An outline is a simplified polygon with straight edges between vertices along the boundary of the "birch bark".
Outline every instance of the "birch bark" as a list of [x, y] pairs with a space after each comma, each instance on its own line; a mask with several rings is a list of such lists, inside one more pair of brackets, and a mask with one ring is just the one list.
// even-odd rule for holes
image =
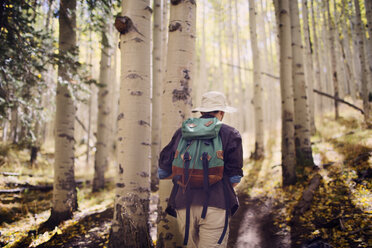
[[[318, 89], [322, 92], [322, 82], [319, 56], [320, 48], [318, 41], [318, 36], [316, 31], [317, 31], [316, 27], [315, 14], [313, 1], [310, 1], [311, 5], [312, 20], [311, 18], [313, 36], [314, 54], [314, 64], [316, 87], [314, 87]], [[314, 101], [319, 103], [319, 109], [323, 109], [323, 101], [322, 97], [319, 97]]]
[[313, 54], [313, 50], [311, 38], [309, 25], [308, 2], [307, 0], [302, 0], [302, 9], [303, 23], [305, 46], [305, 62], [306, 66], [305, 69], [305, 73], [307, 85], [307, 91], [309, 107], [310, 127], [310, 132], [312, 135], [316, 133], [315, 122], [315, 114], [314, 91], [313, 93], [314, 85], [314, 77]]
[[152, 70], [153, 74], [152, 95], [152, 121], [151, 134], [152, 138], [151, 147], [151, 190], [154, 192], [158, 190], [159, 179], [157, 174], [158, 162], [160, 150], [160, 146], [161, 140], [160, 141], [161, 124], [160, 120], [161, 108], [161, 96], [163, 76], [163, 57], [162, 53], [163, 47], [162, 31], [163, 33], [162, 24], [162, 19], [163, 15], [162, 10], [163, 6], [162, 4], [162, 0], [154, 0], [154, 12], [153, 41], [153, 49], [152, 64], [153, 68]]
[[[74, 210], [78, 208], [76, 186], [74, 176], [74, 148], [75, 142], [74, 135], [75, 107], [71, 89], [68, 85], [71, 80], [68, 69], [68, 65], [60, 64], [58, 67], [58, 79], [56, 99], [55, 141], [55, 156], [54, 173], [53, 196], [53, 204], [50, 218], [46, 223], [51, 226], [56, 225], [62, 221], [71, 218]], [[61, 0], [60, 4], [59, 19], [59, 54], [64, 54], [74, 49], [76, 45], [76, 0]]]
[[[183, 1], [171, 1], [170, 12], [169, 36], [168, 43], [166, 74], [162, 92], [161, 105], [162, 110], [161, 119], [162, 124], [161, 137], [163, 147], [170, 141], [173, 134], [181, 125], [182, 121], [189, 116], [192, 104], [191, 99], [191, 87], [194, 73], [193, 70], [195, 43], [196, 9], [196, 4], [194, 0], [185, 0]], [[175, 219], [165, 213], [167, 202], [173, 183], [169, 180], [160, 180], [159, 185], [159, 197], [160, 201], [158, 213], [158, 232], [157, 247], [175, 247], [182, 246], [183, 241], [182, 234], [178, 231], [178, 227]]]
[[111, 40], [111, 28], [109, 23], [106, 23], [102, 33], [102, 44], [100, 68], [100, 76], [99, 80], [100, 86], [98, 92], [97, 136], [94, 169], [93, 188], [93, 192], [99, 191], [104, 188], [105, 179], [104, 174], [108, 167], [108, 160], [110, 149], [109, 151], [110, 146], [109, 142], [110, 134], [110, 115], [112, 110], [111, 105], [109, 99], [111, 86], [110, 88], [110, 74], [112, 47], [109, 41]]
[[238, 92], [238, 109], [240, 114], [238, 116], [238, 128], [241, 132], [245, 132], [244, 121], [244, 116], [246, 115], [244, 109], [244, 94], [243, 83], [241, 73], [241, 62], [240, 58], [241, 54], [240, 50], [240, 36], [239, 31], [240, 33], [239, 24], [239, 15], [238, 0], [235, 0], [234, 5], [235, 13], [235, 17], [236, 47], [236, 52], [237, 50], [236, 59], [236, 64], [238, 67], [237, 72], [238, 80], [237, 84]]
[[296, 159], [294, 139], [294, 108], [293, 93], [292, 70], [291, 30], [289, 0], [282, 0], [278, 2], [278, 8], [277, 12], [279, 16], [279, 38], [280, 60], [280, 80], [282, 104], [282, 164], [283, 186], [294, 184], [296, 181], [295, 167], [296, 163]]
[[261, 79], [261, 70], [260, 53], [258, 47], [257, 35], [256, 26], [256, 18], [257, 14], [254, 0], [249, 0], [249, 23], [250, 29], [251, 45], [253, 61], [253, 70], [254, 92], [253, 101], [254, 105], [255, 121], [255, 150], [252, 154], [251, 157], [255, 159], [260, 159], [264, 157], [264, 132], [263, 109], [263, 104], [262, 97], [263, 91]]
[[303, 55], [304, 51], [301, 38], [301, 29], [300, 24], [298, 3], [297, 0], [290, 0], [291, 31], [292, 41], [292, 75], [294, 90], [294, 113], [295, 139], [296, 155], [297, 167], [302, 174], [305, 166], [309, 166], [314, 164], [313, 162], [310, 136], [311, 138], [310, 127], [309, 108], [307, 100], [308, 100], [305, 78], [304, 67], [304, 62]]
[[363, 103], [364, 118], [367, 125], [372, 125], [371, 114], [371, 112], [369, 100], [368, 82], [367, 78], [368, 74], [366, 60], [367, 62], [364, 47], [365, 45], [363, 35], [364, 37], [364, 30], [361, 18], [360, 7], [359, 0], [354, 0], [354, 4], [356, 16], [356, 33], [358, 37], [359, 42], [358, 46], [359, 50], [359, 57], [361, 68], [361, 77], [362, 79], [361, 92]]
[[342, 3], [342, 13], [346, 13], [345, 14], [341, 19], [341, 25], [343, 37], [343, 51], [344, 49], [343, 57], [344, 61], [347, 71], [347, 88], [353, 100], [357, 99], [356, 98], [356, 87], [355, 70], [355, 66], [353, 65], [354, 61], [352, 58], [352, 54], [350, 46], [350, 37], [349, 32], [350, 28], [349, 17], [349, 12], [345, 7], [346, 3], [347, 5], [347, 0], [343, 0]]
[[369, 59], [368, 59], [369, 71], [370, 75], [368, 84], [368, 88], [371, 95], [372, 93], [372, 1], [368, 0], [365, 0], [365, 5], [367, 24], [368, 28], [367, 29], [369, 37], [367, 40], [367, 42], [366, 49], [369, 51], [367, 55]]
[[[339, 96], [339, 86], [337, 69], [336, 52], [335, 35], [336, 31], [335, 28], [335, 24], [330, 12], [329, 1], [326, 1], [327, 14], [328, 18], [328, 24], [329, 28], [328, 35], [330, 45], [331, 61], [331, 67], [332, 77], [333, 83], [334, 95], [337, 99]], [[338, 101], [336, 100], [334, 101], [335, 113], [335, 119], [337, 120], [339, 117]]]
[[121, 35], [120, 44], [121, 48], [121, 78], [120, 99], [118, 121], [118, 153], [117, 157], [118, 161], [115, 194], [114, 213], [109, 243], [109, 247], [150, 247], [152, 243], [149, 234], [149, 225], [148, 221], [149, 213], [151, 146], [151, 102], [150, 98], [151, 76], [150, 60], [151, 54], [151, 15], [150, 0], [128, 0], [122, 2], [122, 16], [116, 18], [115, 25]]

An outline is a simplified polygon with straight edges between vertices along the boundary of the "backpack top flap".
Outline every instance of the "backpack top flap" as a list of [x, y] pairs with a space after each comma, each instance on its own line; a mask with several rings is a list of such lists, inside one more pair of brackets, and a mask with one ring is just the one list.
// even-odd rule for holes
[[222, 124], [217, 118], [190, 118], [183, 122], [182, 127], [182, 138], [187, 139], [185, 140], [196, 139], [212, 139], [218, 136], [218, 134]]

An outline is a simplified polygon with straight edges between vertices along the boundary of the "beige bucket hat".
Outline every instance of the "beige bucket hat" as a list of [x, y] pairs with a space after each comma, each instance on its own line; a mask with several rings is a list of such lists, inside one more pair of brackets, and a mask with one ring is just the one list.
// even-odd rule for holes
[[202, 96], [201, 102], [201, 106], [196, 108], [191, 111], [194, 112], [204, 112], [221, 111], [229, 113], [232, 113], [237, 111], [237, 109], [233, 107], [229, 106], [227, 106], [225, 95], [223, 93], [215, 91], [209, 91], [211, 92], [204, 93]]

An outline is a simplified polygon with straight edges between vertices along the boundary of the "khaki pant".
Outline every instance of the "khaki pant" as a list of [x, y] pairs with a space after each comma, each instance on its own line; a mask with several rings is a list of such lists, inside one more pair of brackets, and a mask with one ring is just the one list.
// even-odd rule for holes
[[[203, 206], [191, 206], [190, 211], [190, 222], [189, 237], [187, 247], [200, 248], [211, 248], [215, 247], [222, 248], [227, 247], [227, 243], [229, 232], [229, 227], [227, 230], [224, 239], [220, 245], [217, 243], [223, 231], [224, 226], [225, 222], [225, 210], [223, 209], [212, 207], [208, 207], [206, 217], [207, 218], [203, 219], [201, 217]], [[179, 228], [183, 236], [185, 234], [186, 214], [186, 209], [177, 210], [177, 220]]]

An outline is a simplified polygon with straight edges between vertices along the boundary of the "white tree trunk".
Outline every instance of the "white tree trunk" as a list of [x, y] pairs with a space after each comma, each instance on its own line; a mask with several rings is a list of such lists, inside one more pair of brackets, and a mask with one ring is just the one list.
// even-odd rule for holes
[[[334, 94], [335, 98], [339, 98], [339, 82], [337, 70], [336, 50], [335, 37], [336, 32], [335, 28], [335, 24], [331, 16], [330, 10], [329, 3], [330, 2], [326, 1], [327, 10], [328, 18], [328, 25], [329, 29], [328, 31], [330, 47], [331, 57], [331, 64], [332, 68], [331, 68], [333, 84]], [[339, 117], [338, 101], [334, 100], [335, 114], [335, 119], [338, 119]]]
[[357, 33], [357, 27], [356, 29], [357, 24], [355, 11], [352, 10], [351, 18], [352, 26], [351, 30], [352, 38], [352, 46], [353, 58], [352, 56], [353, 62], [356, 82], [355, 89], [356, 87], [357, 96], [361, 96], [361, 85], [362, 77], [361, 79], [362, 72], [359, 51], [359, 45], [360, 39]]
[[312, 135], [316, 133], [315, 122], [315, 112], [314, 91], [313, 93], [314, 85], [314, 77], [313, 54], [313, 50], [311, 42], [310, 30], [309, 26], [308, 1], [306, 0], [302, 0], [302, 9], [303, 23], [305, 46], [305, 65], [306, 63], [305, 71], [307, 86], [307, 93], [309, 106], [310, 128], [310, 132]]
[[303, 174], [303, 168], [306, 166], [313, 165], [312, 153], [310, 137], [311, 137], [310, 128], [310, 122], [308, 100], [304, 69], [304, 61], [303, 57], [304, 51], [301, 36], [301, 29], [299, 15], [298, 0], [290, 0], [291, 31], [292, 41], [292, 75], [294, 90], [294, 115], [295, 119], [294, 123], [295, 127], [295, 142], [297, 166]]
[[[321, 91], [322, 91], [322, 81], [319, 55], [320, 51], [320, 47], [318, 41], [317, 29], [316, 28], [315, 14], [313, 1], [310, 1], [311, 5], [312, 19], [312, 24], [313, 40], [314, 50], [313, 48], [314, 54], [314, 61], [315, 79], [316, 85], [315, 83], [315, 88]], [[317, 104], [319, 110], [323, 109], [323, 98], [319, 96], [314, 100]]]
[[343, 37], [344, 59], [345, 66], [347, 70], [346, 69], [347, 77], [347, 88], [353, 100], [357, 99], [356, 98], [356, 87], [355, 70], [354, 61], [352, 58], [352, 54], [350, 46], [350, 33], [349, 35], [350, 26], [349, 13], [350, 12], [346, 11], [345, 5], [347, 4], [347, 0], [343, 0], [342, 3], [342, 13], [346, 13], [344, 14], [346, 15], [341, 18], [341, 25]]
[[110, 73], [111, 75], [111, 64], [112, 46], [109, 41], [111, 40], [111, 29], [110, 24], [106, 23], [104, 29], [102, 33], [102, 44], [100, 68], [100, 76], [99, 81], [100, 85], [98, 93], [98, 105], [97, 128], [97, 137], [95, 157], [94, 168], [93, 191], [98, 191], [104, 188], [105, 179], [104, 178], [104, 174], [108, 167], [110, 147], [109, 139], [110, 137], [110, 125], [112, 124], [110, 121], [110, 116], [112, 109], [111, 103], [109, 100], [111, 86]]
[[[191, 99], [191, 87], [194, 73], [192, 72], [195, 46], [196, 5], [194, 0], [187, 0], [183, 1], [171, 1], [170, 14], [169, 34], [167, 58], [167, 68], [161, 103], [162, 109], [161, 120], [162, 124], [161, 139], [163, 148], [170, 140], [173, 134], [180, 127], [183, 120], [189, 116], [192, 104]], [[158, 236], [157, 245], [160, 247], [175, 247], [182, 246], [183, 239], [181, 234], [178, 230], [177, 224], [175, 219], [164, 212], [166, 207], [172, 184], [171, 180], [160, 180], [159, 187], [159, 193], [160, 203], [158, 213]]]
[[216, 12], [216, 17], [218, 24], [218, 47], [220, 47], [220, 49], [218, 49], [218, 60], [219, 64], [218, 75], [218, 83], [217, 90], [221, 92], [224, 92], [224, 81], [225, 75], [224, 70], [225, 66], [223, 64], [223, 53], [222, 55], [223, 49], [222, 50], [223, 44], [223, 28], [224, 24], [222, 15], [223, 11], [222, 5], [220, 2], [218, 5], [218, 9]]
[[281, 0], [278, 4], [278, 8], [277, 12], [279, 15], [279, 34], [280, 56], [280, 83], [281, 87], [282, 109], [282, 164], [283, 184], [284, 186], [296, 183], [296, 177], [295, 170], [296, 160], [294, 138], [294, 108], [293, 93], [292, 70], [291, 28], [289, 0]]
[[163, 56], [162, 51], [163, 47], [162, 42], [163, 41], [162, 36], [163, 29], [162, 28], [162, 19], [163, 15], [162, 10], [162, 0], [154, 0], [154, 8], [153, 41], [153, 45], [152, 70], [153, 74], [152, 95], [152, 121], [151, 134], [152, 138], [151, 147], [151, 190], [154, 192], [158, 190], [159, 179], [158, 178], [157, 172], [159, 155], [161, 147], [160, 146], [161, 142], [160, 138], [161, 126], [160, 118], [161, 110], [161, 98], [163, 75]]
[[368, 28], [367, 30], [369, 35], [369, 39], [367, 39], [367, 44], [365, 47], [367, 51], [368, 49], [368, 55], [367, 53], [368, 58], [369, 72], [370, 75], [368, 85], [369, 92], [372, 93], [372, 1], [368, 0], [365, 0], [365, 4], [367, 23]]
[[[331, 56], [330, 51], [331, 49], [329, 29], [329, 24], [327, 21], [327, 13], [326, 4], [322, 2], [322, 10], [321, 8], [322, 20], [323, 28], [321, 28], [322, 35], [320, 43], [323, 43], [321, 55], [322, 54], [322, 69], [324, 81], [323, 87], [324, 91], [330, 94], [333, 94], [332, 86], [333, 84], [332, 75]], [[333, 100], [331, 99], [325, 99], [324, 103], [324, 110], [329, 110], [333, 109]], [[321, 20], [319, 11], [320, 9], [319, 7], [317, 12], [319, 16], [318, 20]]]
[[[71, 90], [67, 83], [71, 80], [67, 65], [60, 64], [58, 68], [58, 81], [56, 99], [55, 141], [55, 156], [54, 173], [53, 196], [53, 204], [50, 219], [46, 222], [52, 224], [57, 224], [61, 221], [72, 217], [73, 211], [77, 209], [77, 194], [74, 176], [74, 148], [75, 142], [74, 135], [75, 107]], [[59, 23], [59, 54], [64, 54], [76, 47], [76, 0], [63, 0], [60, 2]]]
[[239, 114], [237, 120], [238, 118], [238, 131], [239, 129], [241, 133], [245, 131], [244, 122], [244, 118], [246, 114], [246, 112], [244, 106], [244, 94], [243, 83], [241, 74], [242, 74], [241, 64], [241, 60], [240, 35], [239, 22], [240, 18], [239, 17], [239, 13], [238, 0], [234, 1], [235, 16], [236, 48], [236, 53], [237, 51], [236, 57], [237, 73], [238, 79], [237, 84], [238, 96], [237, 94], [238, 100], [238, 112]]
[[361, 18], [360, 8], [359, 4], [359, 0], [354, 0], [354, 4], [356, 15], [356, 33], [358, 37], [359, 42], [358, 46], [359, 50], [359, 57], [361, 68], [362, 87], [361, 92], [362, 93], [363, 105], [364, 117], [365, 121], [368, 125], [372, 125], [371, 113], [371, 109], [368, 97], [369, 97], [368, 84], [367, 78], [368, 74], [366, 61], [366, 56], [364, 48], [364, 44], [365, 46], [363, 35], [364, 37], [364, 30]]
[[256, 26], [256, 18], [257, 14], [254, 0], [249, 0], [249, 19], [251, 47], [252, 51], [253, 59], [253, 68], [254, 94], [253, 99], [255, 119], [255, 150], [252, 155], [252, 158], [257, 159], [261, 159], [264, 155], [264, 131], [263, 108], [263, 100], [262, 102], [263, 89], [261, 79], [261, 70], [260, 53], [258, 47], [257, 35]]
[[120, 99], [118, 121], [118, 140], [117, 171], [113, 222], [110, 234], [110, 247], [151, 247], [151, 241], [148, 222], [149, 212], [151, 148], [151, 101], [150, 97], [151, 77], [151, 13], [150, 0], [128, 0], [122, 2], [122, 17], [116, 17], [115, 26], [121, 34], [120, 46], [121, 52], [121, 78]]

